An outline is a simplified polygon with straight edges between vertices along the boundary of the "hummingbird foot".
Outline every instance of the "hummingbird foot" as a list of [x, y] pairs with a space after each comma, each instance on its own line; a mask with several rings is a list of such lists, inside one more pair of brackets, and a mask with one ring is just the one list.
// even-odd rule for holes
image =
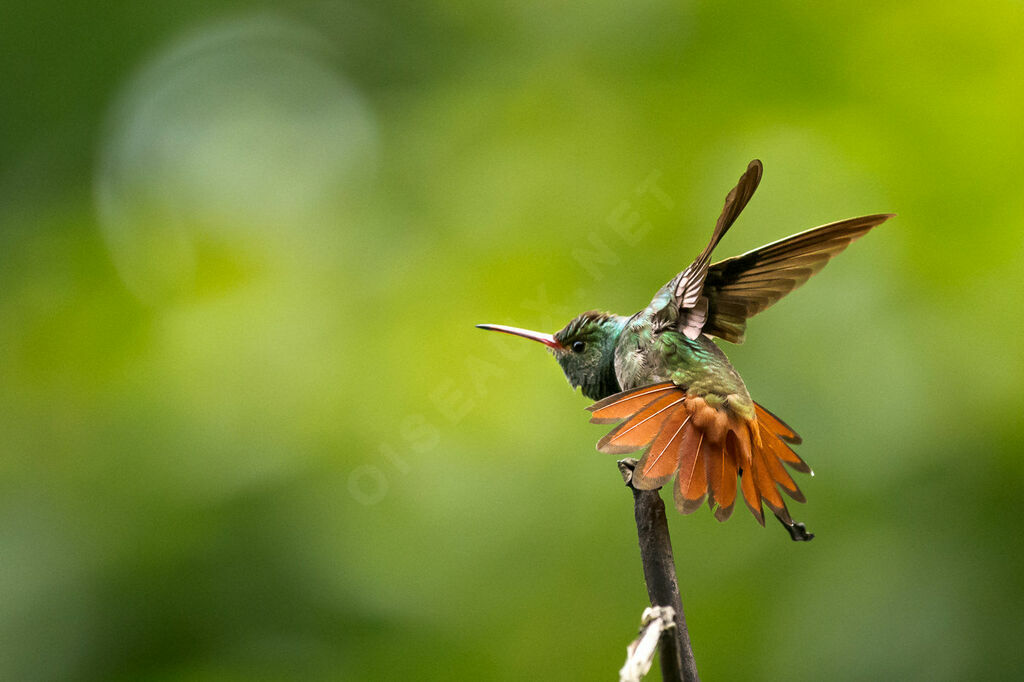
[[628, 487], [633, 488], [632, 481], [634, 471], [639, 461], [637, 458], [625, 458], [617, 461], [618, 468], [625, 484]]
[[805, 524], [797, 522], [788, 523], [780, 518], [779, 520], [789, 533], [793, 541], [811, 541], [815, 536], [814, 534], [807, 531]]

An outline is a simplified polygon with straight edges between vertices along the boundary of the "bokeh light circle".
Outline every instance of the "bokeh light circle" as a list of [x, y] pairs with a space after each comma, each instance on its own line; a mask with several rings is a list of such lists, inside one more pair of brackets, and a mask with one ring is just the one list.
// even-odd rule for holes
[[280, 244], [312, 236], [307, 233], [338, 225], [331, 217], [374, 169], [376, 142], [374, 120], [363, 99], [337, 68], [329, 43], [311, 28], [274, 16], [257, 16], [205, 26], [178, 39], [140, 68], [113, 104], [101, 146], [95, 182], [97, 212], [112, 258], [128, 288], [141, 299], [154, 305], [190, 291], [201, 266], [196, 244], [212, 242], [232, 248], [275, 250]]

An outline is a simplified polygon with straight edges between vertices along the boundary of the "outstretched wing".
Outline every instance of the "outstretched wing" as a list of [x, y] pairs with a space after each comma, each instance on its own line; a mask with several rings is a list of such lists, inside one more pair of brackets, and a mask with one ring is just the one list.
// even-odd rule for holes
[[707, 322], [708, 302], [701, 294], [707, 275], [712, 252], [754, 194], [761, 180], [761, 162], [755, 159], [748, 166], [728, 195], [708, 245], [687, 268], [675, 276], [670, 283], [659, 289], [647, 307], [647, 311], [657, 324], [677, 329], [692, 339], [696, 339]]
[[743, 343], [747, 319], [771, 306], [788, 293], [801, 285], [825, 266], [830, 259], [842, 251], [852, 242], [893, 216], [893, 214], [875, 214], [836, 222], [799, 233], [736, 257], [727, 259], [710, 266], [703, 283], [703, 295], [708, 300], [702, 332], [735, 343]]
[[704, 250], [687, 269], [680, 273], [673, 281], [672, 292], [675, 302], [680, 308], [689, 309], [697, 305], [709, 267], [711, 253], [747, 204], [754, 193], [762, 177], [763, 169], [761, 162], [755, 159], [751, 161], [735, 187], [728, 194], [723, 208], [710, 241]]
[[800, 438], [789, 426], [755, 403], [755, 418], [743, 420], [726, 406], [713, 407], [701, 397], [687, 395], [685, 389], [669, 381], [612, 395], [590, 406], [592, 423], [622, 422], [598, 442], [598, 451], [620, 454], [646, 448], [634, 471], [633, 486], [639, 489], [653, 489], [663, 486], [675, 475], [674, 496], [678, 510], [685, 514], [695, 511], [706, 497], [719, 522], [731, 516], [737, 495], [737, 477], [745, 501], [759, 523], [764, 524], [762, 501], [788, 526], [793, 524], [779, 490], [803, 503], [804, 497], [782, 463], [800, 472], [811, 472], [805, 462], [785, 444], [798, 443]]

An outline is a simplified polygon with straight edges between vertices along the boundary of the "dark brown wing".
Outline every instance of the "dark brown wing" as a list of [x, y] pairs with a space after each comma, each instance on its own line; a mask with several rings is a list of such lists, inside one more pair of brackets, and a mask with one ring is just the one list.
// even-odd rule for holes
[[703, 294], [708, 300], [708, 308], [702, 332], [734, 343], [743, 343], [747, 319], [771, 306], [788, 293], [801, 285], [824, 267], [831, 258], [844, 250], [850, 243], [895, 215], [877, 214], [840, 221], [805, 231], [739, 256], [715, 263], [708, 269], [703, 288]]
[[761, 161], [755, 159], [749, 163], [747, 168], [727, 197], [711, 238], [703, 252], [667, 286], [673, 301], [680, 311], [697, 309], [696, 318], [691, 322], [687, 322], [685, 313], [679, 318], [684, 321], [680, 328], [685, 331], [690, 330], [687, 335], [695, 339], [700, 333], [700, 329], [703, 324], [701, 296], [710, 261], [712, 251], [737, 218], [752, 197], [760, 182], [763, 172]]

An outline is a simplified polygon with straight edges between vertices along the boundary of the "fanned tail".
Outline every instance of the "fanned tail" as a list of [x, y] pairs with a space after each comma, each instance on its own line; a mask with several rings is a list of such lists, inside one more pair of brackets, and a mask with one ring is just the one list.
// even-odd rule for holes
[[804, 473], [811, 473], [810, 467], [787, 445], [801, 443], [800, 436], [784, 422], [759, 404], [755, 403], [754, 417], [748, 420], [739, 416], [725, 403], [715, 408], [702, 397], [687, 395], [685, 388], [666, 382], [612, 395], [589, 407], [594, 423], [622, 422], [598, 442], [598, 451], [618, 454], [646, 448], [634, 471], [633, 484], [637, 489], [655, 489], [663, 486], [675, 475], [674, 498], [678, 511], [689, 515], [706, 500], [720, 522], [731, 516], [739, 492], [759, 524], [764, 525], [763, 506], [767, 506], [785, 525], [792, 526], [793, 522], [780, 491], [801, 503], [806, 499], [784, 465]]
[[797, 502], [806, 502], [805, 497], [782, 463], [800, 472], [812, 474], [811, 468], [786, 443], [796, 444], [803, 441], [797, 433], [781, 420], [762, 406], [755, 403], [755, 419], [746, 423], [750, 439], [751, 454], [748, 469], [741, 471], [742, 489], [745, 502], [757, 520], [764, 526], [762, 502], [784, 523], [789, 526], [794, 524], [779, 489]]

